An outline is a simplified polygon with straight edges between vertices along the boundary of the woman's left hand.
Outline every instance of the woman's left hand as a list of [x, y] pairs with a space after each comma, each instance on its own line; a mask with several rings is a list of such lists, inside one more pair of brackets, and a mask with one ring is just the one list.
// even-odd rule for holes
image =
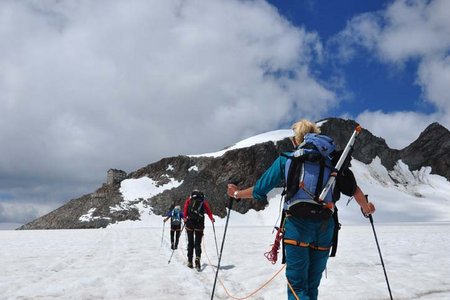
[[364, 214], [367, 215], [373, 214], [375, 211], [375, 207], [373, 203], [369, 202], [367, 202], [366, 205], [365, 205], [361, 208]]

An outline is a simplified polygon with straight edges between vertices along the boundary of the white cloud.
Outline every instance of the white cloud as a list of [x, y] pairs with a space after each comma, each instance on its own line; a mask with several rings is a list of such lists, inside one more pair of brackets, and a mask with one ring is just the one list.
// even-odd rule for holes
[[[359, 46], [370, 51], [381, 61], [395, 68], [402, 67], [404, 63], [411, 61], [418, 62], [416, 82], [422, 89], [423, 101], [430, 103], [436, 108], [436, 112], [430, 115], [412, 112], [383, 113], [379, 112], [364, 112], [357, 118], [367, 120], [372, 124], [374, 130], [386, 138], [389, 144], [402, 148], [414, 140], [407, 141], [406, 137], [418, 136], [419, 130], [424, 128], [424, 124], [437, 121], [448, 128], [450, 124], [450, 65], [450, 2], [445, 0], [422, 1], [418, 0], [397, 0], [387, 6], [385, 10], [360, 15], [353, 18], [346, 27], [333, 41], [338, 41], [340, 58], [344, 61], [352, 60]], [[392, 127], [392, 131], [378, 130], [381, 126]], [[402, 132], [406, 133], [397, 138], [393, 137]]]
[[339, 34], [335, 40], [340, 42], [341, 49], [344, 53], [353, 52], [352, 46], [360, 45], [376, 53], [381, 60], [392, 63], [402, 63], [409, 59], [439, 56], [448, 52], [450, 45], [450, 3], [445, 0], [422, 1], [396, 0], [383, 11], [365, 13], [357, 16], [350, 20], [344, 30]]
[[377, 45], [378, 50], [385, 59], [393, 61], [404, 60], [416, 57], [420, 58], [437, 55], [444, 53], [450, 48], [450, 9], [450, 3], [445, 0], [424, 1], [414, 0], [416, 1], [396, 0], [384, 13], [384, 18], [385, 24], [382, 28], [381, 34], [378, 40]]
[[356, 121], [376, 136], [384, 138], [389, 147], [395, 149], [402, 149], [410, 144], [417, 139], [422, 131], [433, 122], [437, 122], [437, 115], [428, 115], [412, 112], [405, 112], [385, 113], [381, 111], [377, 111], [373, 112], [369, 111], [365, 111], [356, 117]]
[[439, 111], [447, 117], [447, 119], [443, 121], [447, 126], [450, 125], [450, 89], [449, 85], [450, 81], [450, 56], [448, 56], [443, 59], [433, 58], [423, 62], [420, 66], [418, 73], [418, 82], [423, 88], [426, 99], [430, 99], [437, 107]]
[[291, 25], [264, 1], [107, 1], [7, 1], [0, 2], [0, 143], [2, 147], [1, 176], [33, 181], [37, 178], [49, 188], [48, 182], [62, 180], [76, 182], [99, 183], [108, 167], [121, 168], [130, 171], [165, 156], [214, 151], [250, 135], [275, 128], [282, 119], [304, 117], [317, 118], [338, 102], [335, 95], [310, 75], [308, 63], [321, 57], [322, 46], [317, 35]]

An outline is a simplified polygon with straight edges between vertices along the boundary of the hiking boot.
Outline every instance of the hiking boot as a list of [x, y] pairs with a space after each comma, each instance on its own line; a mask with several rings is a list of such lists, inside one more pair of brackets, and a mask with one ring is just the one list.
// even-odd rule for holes
[[196, 269], [200, 269], [201, 267], [200, 261], [200, 257], [196, 257], [195, 262], [195, 267]]
[[192, 261], [188, 261], [187, 267], [188, 266], [189, 268], [193, 268], [193, 265]]
[[174, 250], [175, 248], [173, 242], [171, 245], [171, 249]]

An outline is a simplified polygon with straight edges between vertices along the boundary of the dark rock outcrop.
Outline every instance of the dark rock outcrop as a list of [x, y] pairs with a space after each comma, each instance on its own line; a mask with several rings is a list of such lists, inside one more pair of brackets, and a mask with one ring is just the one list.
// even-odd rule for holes
[[[87, 228], [99, 228], [106, 227], [108, 224], [126, 220], [137, 220], [140, 216], [137, 209], [132, 209], [115, 212], [110, 212], [110, 207], [120, 204], [124, 200], [119, 190], [119, 185], [108, 186], [104, 185], [94, 193], [85, 195], [79, 198], [71, 200], [66, 204], [47, 214], [35, 220], [20, 227], [19, 229], [64, 229]], [[91, 208], [96, 208], [92, 213], [92, 220], [89, 222], [80, 221], [80, 217], [87, 214]]]
[[[383, 165], [389, 169], [391, 169], [395, 164], [399, 157], [399, 150], [390, 149], [383, 138], [377, 137], [375, 136], [367, 130], [363, 128], [356, 141], [354, 147], [353, 157], [362, 162], [368, 164], [377, 156], [379, 157]], [[322, 133], [329, 135], [334, 139], [338, 149], [343, 149], [346, 145], [349, 138], [358, 124], [355, 121], [332, 118], [322, 125], [321, 129]]]
[[405, 148], [401, 150], [399, 156], [403, 162], [407, 164], [411, 170], [415, 170], [419, 169], [423, 166], [431, 166], [432, 170], [432, 173], [440, 175], [450, 180], [450, 131], [438, 123], [433, 123], [424, 130], [420, 135], [418, 139]]

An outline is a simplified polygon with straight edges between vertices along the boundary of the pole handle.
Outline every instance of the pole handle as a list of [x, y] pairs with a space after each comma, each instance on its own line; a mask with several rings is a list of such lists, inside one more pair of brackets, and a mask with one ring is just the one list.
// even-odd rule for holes
[[[231, 197], [229, 195], [229, 208], [231, 211], [232, 203], [235, 199], [236, 202], [240, 202], [241, 198], [237, 198]], [[238, 186], [240, 181], [235, 179], [231, 179], [230, 178], [229, 183], [234, 185], [237, 186]]]
[[[371, 214], [367, 214], [363, 212], [362, 208], [361, 207], [361, 211], [364, 217], [369, 219], [371, 221], [369, 222], [373, 224], [373, 218]], [[369, 195], [365, 194], [366, 201], [369, 202], [368, 197], [368, 196]]]

